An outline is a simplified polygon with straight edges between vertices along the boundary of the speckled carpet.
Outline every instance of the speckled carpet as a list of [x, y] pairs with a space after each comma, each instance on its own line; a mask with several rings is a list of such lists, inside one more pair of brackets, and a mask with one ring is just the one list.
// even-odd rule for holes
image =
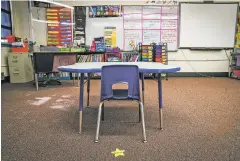
[[[99, 102], [100, 84], [100, 80], [92, 80], [91, 85], [90, 108], [85, 108], [83, 112], [83, 131], [82, 135], [78, 135], [78, 106], [79, 88], [70, 81], [64, 82], [62, 86], [57, 86], [41, 87], [37, 93], [32, 84], [12, 84], [6, 83], [2, 84], [2, 154], [1, 156], [3, 161], [110, 161], [114, 160], [135, 161], [240, 161], [240, 81], [226, 78], [171, 78], [167, 81], [163, 81], [164, 124], [164, 128], [161, 132], [159, 129], [157, 97], [157, 83], [152, 80], [145, 80], [145, 114], [147, 138], [147, 143], [142, 143], [142, 131], [141, 124], [137, 123], [138, 119], [138, 107], [136, 103], [132, 102], [107, 102], [105, 105], [105, 121], [101, 123], [99, 143], [94, 143], [97, 117], [97, 110]], [[111, 152], [117, 149], [125, 150], [124, 155], [116, 158]], [[86, 84], [85, 86], [85, 101], [86, 99]]]

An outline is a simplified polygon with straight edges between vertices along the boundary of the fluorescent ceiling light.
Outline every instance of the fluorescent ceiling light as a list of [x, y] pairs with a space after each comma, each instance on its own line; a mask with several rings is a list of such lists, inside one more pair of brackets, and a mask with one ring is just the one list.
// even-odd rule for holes
[[64, 22], [60, 23], [57, 21], [49, 21], [34, 19], [35, 18], [31, 19], [36, 22], [46, 23], [53, 24], [62, 24], [71, 25], [75, 25], [75, 23], [70, 23]]
[[33, 21], [45, 23], [58, 24], [60, 23], [58, 22], [54, 21], [56, 22], [52, 21], [48, 21], [35, 19], [32, 19]]
[[73, 7], [62, 3], [56, 2], [55, 2], [52, 0], [38, 0], [36, 1], [49, 3], [53, 4], [64, 7], [69, 8], [73, 10], [75, 8]]

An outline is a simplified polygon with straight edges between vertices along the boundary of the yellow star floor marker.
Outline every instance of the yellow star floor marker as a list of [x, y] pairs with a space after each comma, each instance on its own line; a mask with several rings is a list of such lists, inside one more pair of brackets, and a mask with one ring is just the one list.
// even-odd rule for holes
[[116, 151], [110, 152], [116, 157], [121, 156], [125, 156], [124, 151], [125, 153], [125, 150], [121, 150], [117, 148], [116, 147]]

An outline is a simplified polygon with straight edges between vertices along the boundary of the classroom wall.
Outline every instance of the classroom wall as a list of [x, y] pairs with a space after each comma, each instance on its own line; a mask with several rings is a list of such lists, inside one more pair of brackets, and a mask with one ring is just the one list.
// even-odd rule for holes
[[[218, 51], [193, 51], [185, 49], [183, 50], [179, 50], [176, 52], [169, 52], [169, 64], [173, 65], [177, 65], [181, 67], [181, 72], [192, 72], [190, 73], [199, 72], [228, 72], [229, 68], [229, 61], [227, 56], [224, 50]], [[16, 35], [30, 38], [31, 33], [30, 29], [29, 22], [28, 6], [27, 1], [12, 1], [13, 5], [15, 32]], [[34, 22], [35, 23], [34, 28], [36, 35], [34, 39], [42, 44], [46, 44], [46, 27], [43, 26], [47, 24], [42, 24]], [[108, 1], [70, 1], [69, 4], [81, 5], [85, 5], [94, 4], [103, 5], [111, 3], [111, 4], [114, 2]], [[140, 1], [136, 2], [132, 1], [115, 1], [114, 5], [115, 4], [122, 4], [135, 5], [144, 2]], [[44, 10], [40, 10], [42, 16], [40, 19], [44, 20]], [[35, 18], [36, 11], [34, 11], [33, 14]], [[230, 51], [226, 51], [229, 56]], [[15, 25], [17, 21], [18, 25]]]
[[29, 14], [28, 1], [11, 1], [12, 5], [12, 11], [13, 27], [13, 31], [15, 35], [19, 37], [26, 38], [30, 39], [31, 36], [30, 31]]
[[[150, 2], [154, 0], [150, 0], [149, 1], [149, 3], [146, 3], [148, 0], [76, 0], [70, 0], [68, 1], [64, 1], [65, 4], [67, 4], [71, 6], [82, 6], [99, 5], [120, 5], [118, 4], [125, 5], [149, 5], [153, 4]], [[176, 0], [174, 1], [183, 2], [203, 2], [204, 0]], [[239, 0], [213, 0], [215, 2], [239, 2]], [[163, 5], [163, 4], [164, 3], [157, 3], [163, 1], [165, 1], [164, 0], [155, 0], [154, 6], [155, 5]], [[174, 0], [165, 0], [166, 4], [165, 2], [164, 5], [171, 5], [174, 3], [170, 2]], [[56, 2], [64, 3], [62, 0], [56, 0]], [[208, 1], [212, 1], [210, 0], [208, 0]], [[207, 0], [205, 0], [206, 2]]]
[[[30, 20], [29, 9], [28, 4], [29, 6], [28, 1], [12, 1], [12, 8], [13, 24], [14, 26], [13, 31], [15, 35], [22, 38], [26, 38], [30, 40], [32, 40], [32, 34]], [[37, 42], [37, 45], [41, 44], [46, 45], [46, 41], [47, 37], [46, 28], [47, 25], [45, 23], [33, 22], [34, 40], [35, 41]], [[33, 7], [32, 10], [33, 18], [43, 20], [47, 19], [46, 18], [46, 9]]]

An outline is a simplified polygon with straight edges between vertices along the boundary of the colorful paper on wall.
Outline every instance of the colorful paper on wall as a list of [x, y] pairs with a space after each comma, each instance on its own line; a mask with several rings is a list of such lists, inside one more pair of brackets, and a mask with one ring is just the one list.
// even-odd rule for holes
[[116, 47], [116, 27], [105, 27], [104, 32], [104, 36], [105, 46], [108, 47]]
[[[53, 23], [48, 23], [48, 29], [47, 27], [48, 33], [48, 37], [47, 44], [51, 46], [59, 46], [68, 45], [72, 43], [72, 27], [71, 22], [72, 24], [71, 10], [67, 8], [52, 8], [46, 10], [47, 14], [47, 18], [46, 16], [48, 22], [52, 22]], [[65, 35], [71, 35], [66, 37]]]

